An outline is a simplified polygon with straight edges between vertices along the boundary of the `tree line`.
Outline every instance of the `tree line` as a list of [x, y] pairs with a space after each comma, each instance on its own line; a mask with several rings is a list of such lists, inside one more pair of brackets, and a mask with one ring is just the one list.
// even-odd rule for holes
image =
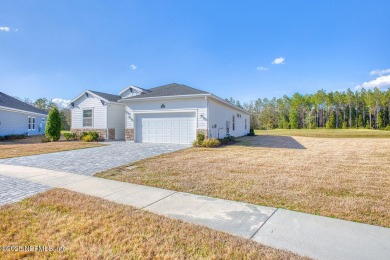
[[251, 114], [251, 128], [256, 129], [272, 129], [276, 128], [287, 129], [309, 129], [320, 128], [337, 129], [356, 128], [379, 129], [390, 128], [390, 88], [382, 91], [377, 88], [367, 90], [363, 88], [355, 91], [350, 90], [344, 91], [327, 92], [322, 89], [313, 94], [304, 94], [296, 93], [291, 96], [284, 96], [281, 98], [264, 99], [259, 98], [249, 102], [242, 103], [232, 98], [226, 100], [244, 109]]
[[70, 130], [71, 122], [71, 114], [70, 109], [66, 108], [58, 107], [57, 104], [46, 98], [39, 98], [34, 101], [31, 100], [27, 98], [23, 99], [18, 98], [22, 101], [33, 106], [46, 112], [49, 112], [52, 108], [56, 107], [59, 111], [60, 116], [61, 120], [61, 129], [64, 130]]

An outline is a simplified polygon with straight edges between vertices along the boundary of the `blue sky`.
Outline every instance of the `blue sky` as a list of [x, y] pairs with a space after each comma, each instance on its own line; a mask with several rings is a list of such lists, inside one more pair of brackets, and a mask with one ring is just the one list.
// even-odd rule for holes
[[0, 0], [0, 90], [10, 95], [35, 99], [39, 97], [71, 99], [86, 89], [117, 93], [126, 86], [133, 85], [148, 88], [174, 82], [184, 84], [209, 91], [223, 98], [230, 97], [244, 101], [267, 97], [290, 95], [295, 92], [312, 93], [321, 88], [331, 91], [364, 86], [368, 88], [378, 86], [384, 89], [390, 86], [390, 14], [390, 1], [286, 1], [94, 1], [69, 1]]

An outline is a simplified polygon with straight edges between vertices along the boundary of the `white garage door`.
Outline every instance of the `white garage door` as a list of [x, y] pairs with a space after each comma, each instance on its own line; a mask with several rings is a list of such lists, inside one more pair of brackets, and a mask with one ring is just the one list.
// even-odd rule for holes
[[167, 113], [145, 114], [140, 114], [136, 115], [136, 142], [162, 143], [174, 143], [187, 144], [191, 143], [195, 140], [196, 132], [196, 123], [195, 112], [187, 112], [185, 113]]

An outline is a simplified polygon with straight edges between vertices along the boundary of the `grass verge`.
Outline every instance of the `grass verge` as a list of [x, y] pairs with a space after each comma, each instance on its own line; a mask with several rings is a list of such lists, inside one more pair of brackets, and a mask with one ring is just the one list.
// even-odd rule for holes
[[128, 169], [128, 165], [116, 168], [97, 174], [99, 177], [169, 189], [261, 205], [283, 208], [325, 216], [390, 227], [390, 140], [374, 138], [320, 138], [277, 136], [249, 136], [240, 139], [239, 144], [215, 149], [203, 148], [192, 148], [139, 161], [130, 165], [136, 166]]
[[379, 130], [361, 129], [276, 129], [272, 130], [255, 130], [256, 135], [292, 136], [312, 137], [335, 138], [390, 138], [390, 131]]
[[60, 189], [54, 189], [14, 204], [0, 207], [0, 245], [19, 245], [24, 246], [45, 245], [53, 248], [64, 247], [64, 252], [0, 252], [0, 259], [16, 259], [26, 257], [34, 258], [91, 259], [182, 259], [190, 258], [197, 259], [201, 258], [212, 259], [298, 259], [303, 258], [289, 252], [275, 249], [258, 244], [254, 242], [202, 227], [156, 215], [152, 213], [113, 203], [105, 200]]
[[33, 155], [50, 153], [64, 151], [80, 149], [90, 148], [102, 146], [104, 145], [99, 143], [75, 142], [69, 142], [61, 141], [59, 142], [37, 143], [0, 143], [0, 159], [16, 157]]

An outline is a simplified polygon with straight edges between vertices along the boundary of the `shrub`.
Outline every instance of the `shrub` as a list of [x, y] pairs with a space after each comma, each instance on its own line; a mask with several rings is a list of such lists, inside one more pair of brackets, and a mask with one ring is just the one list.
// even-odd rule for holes
[[224, 139], [219, 139], [220, 143], [223, 145], [227, 145], [227, 144], [236, 142], [236, 140], [234, 136], [228, 136], [226, 137], [222, 138]]
[[76, 138], [76, 134], [74, 133], [64, 133], [64, 135], [63, 133], [64, 137], [67, 141], [74, 140]]
[[93, 138], [93, 136], [89, 134], [85, 135], [82, 137], [82, 140], [86, 142], [90, 142], [94, 141]]
[[204, 139], [202, 143], [202, 147], [212, 148], [214, 147], [218, 147], [221, 143], [218, 139], [212, 138], [208, 138], [210, 139]]
[[198, 147], [201, 145], [199, 145], [197, 140], [194, 140], [192, 144], [193, 147]]
[[99, 137], [99, 136], [98, 132], [92, 131], [88, 131], [90, 132], [82, 132], [81, 136], [80, 134], [80, 139], [87, 142], [96, 141], [98, 141]]
[[390, 131], [390, 125], [388, 125], [382, 130], [389, 131]]
[[196, 141], [198, 145], [202, 145], [202, 144], [205, 139], [205, 134], [200, 132], [201, 133], [197, 133]]
[[250, 128], [250, 133], [249, 131], [248, 136], [254, 136], [255, 135], [254, 130], [253, 128]]
[[50, 110], [48, 117], [47, 124], [46, 122], [45, 136], [51, 141], [57, 141], [60, 139], [61, 133], [61, 119], [60, 114], [57, 108], [55, 106], [54, 108]]
[[343, 122], [342, 125], [342, 129], [347, 129], [348, 127], [346, 122]]
[[44, 136], [44, 137], [41, 138], [41, 143], [46, 143], [50, 141], [48, 138]]

